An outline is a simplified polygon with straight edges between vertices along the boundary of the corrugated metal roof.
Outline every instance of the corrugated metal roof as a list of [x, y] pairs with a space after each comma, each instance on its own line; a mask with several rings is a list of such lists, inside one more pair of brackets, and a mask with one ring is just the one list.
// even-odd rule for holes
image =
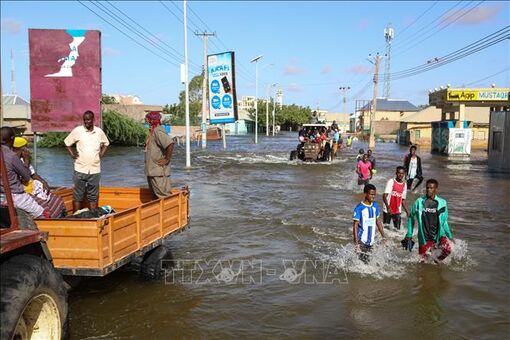
[[19, 105], [30, 106], [30, 103], [18, 95], [7, 94], [2, 96], [2, 105]]
[[[376, 107], [377, 111], [386, 111], [409, 112], [415, 112], [420, 110], [418, 108], [408, 101], [404, 100], [395, 100], [391, 99], [377, 98]], [[364, 106], [361, 110], [370, 110], [371, 107], [371, 103]]]

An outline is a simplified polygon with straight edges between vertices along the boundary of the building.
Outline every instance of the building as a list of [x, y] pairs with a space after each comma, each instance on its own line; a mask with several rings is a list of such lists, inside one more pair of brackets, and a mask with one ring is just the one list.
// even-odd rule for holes
[[5, 125], [10, 126], [18, 130], [24, 134], [32, 134], [31, 125], [31, 108], [29, 102], [18, 95], [12, 94], [7, 94], [2, 96], [3, 119]]
[[240, 101], [239, 99], [238, 101], [238, 109], [240, 110], [244, 110], [248, 111], [251, 109], [255, 109], [255, 97], [253, 96], [242, 96]]
[[114, 95], [110, 95], [117, 101], [117, 103], [124, 105], [143, 105], [143, 103], [138, 96], [134, 95], [126, 95], [112, 94]]
[[242, 110], [238, 108], [238, 120], [234, 123], [225, 124], [225, 131], [226, 135], [244, 135], [250, 133], [254, 133], [255, 129], [255, 121], [251, 117], [250, 113], [246, 110]]
[[488, 150], [488, 162], [489, 170], [493, 171], [510, 173], [510, 111], [506, 110], [507, 111], [495, 111], [490, 113], [490, 138]]
[[323, 110], [318, 110], [319, 116], [318, 120], [325, 123], [325, 124], [330, 125], [335, 121], [336, 121], [341, 133], [344, 133], [350, 130], [350, 118], [348, 113], [340, 113], [330, 112]]
[[[391, 135], [396, 134], [400, 128], [400, 123], [403, 117], [411, 113], [419, 111], [417, 107], [408, 101], [404, 100], [389, 99], [383, 98], [377, 98], [376, 102], [375, 123], [375, 134], [382, 135]], [[370, 116], [372, 105], [371, 101], [359, 109], [360, 128], [361, 126], [363, 130], [370, 130]]]
[[147, 111], [158, 111], [162, 113], [163, 107], [159, 105], [137, 105], [115, 104], [102, 104], [101, 106], [102, 112], [109, 111], [115, 111], [125, 115], [133, 119], [138, 122], [144, 122]]
[[[404, 145], [415, 144], [423, 146], [428, 146], [432, 145], [432, 122], [436, 122], [441, 121], [442, 110], [433, 106], [428, 106], [417, 112], [408, 114], [401, 119], [397, 140], [400, 144]], [[488, 140], [489, 118], [489, 107], [466, 107], [466, 114], [467, 126], [472, 129], [471, 139], [471, 147], [477, 149], [483, 149], [487, 148]]]

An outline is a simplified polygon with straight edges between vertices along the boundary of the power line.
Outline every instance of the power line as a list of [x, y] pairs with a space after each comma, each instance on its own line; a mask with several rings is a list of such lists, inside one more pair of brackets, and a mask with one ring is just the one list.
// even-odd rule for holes
[[469, 51], [464, 52], [464, 53], [446, 61], [437, 63], [430, 66], [426, 68], [409, 73], [405, 74], [399, 75], [393, 78], [394, 80], [401, 79], [409, 77], [426, 72], [433, 69], [440, 67], [473, 54], [485, 49], [505, 40], [509, 39], [509, 36], [507, 36], [497, 40], [487, 43]]
[[[460, 0], [447, 10], [430, 22], [419, 29], [409, 36], [400, 41], [396, 40], [395, 43], [399, 45], [404, 45], [408, 43], [409, 42], [414, 41], [416, 36], [418, 36], [429, 28], [436, 22], [440, 20], [445, 17], [445, 15], [452, 11], [457, 6], [463, 2]], [[398, 47], [395, 48], [398, 50]]]
[[86, 8], [94, 14], [110, 25], [122, 34], [137, 44], [151, 53], [162, 59], [172, 65], [179, 67], [179, 64], [176, 63], [157, 53], [141, 43], [129, 35], [105, 18], [86, 5], [81, 1], [77, 0], [80, 4]]
[[493, 77], [508, 71], [509, 69], [509, 67], [507, 67], [495, 73], [485, 77], [479, 80], [466, 84], [464, 85], [467, 86], [471, 86], [482, 82]]
[[[182, 56], [177, 55], [173, 52], [172, 52], [156, 43], [152, 40], [150, 36], [148, 36], [137, 29], [132, 25], [124, 20], [101, 3], [102, 2], [89, 2], [92, 4], [132, 32], [137, 35], [141, 38], [170, 57], [177, 61], [178, 64], [181, 60]], [[198, 68], [200, 67], [196, 64], [192, 62], [189, 63]], [[131, 17], [130, 20], [135, 21]], [[149, 32], [153, 37], [155, 36]], [[101, 6], [102, 8], [98, 7]]]
[[114, 5], [114, 4], [107, 0], [106, 2], [115, 9], [122, 14], [128, 19], [139, 27], [147, 33], [149, 34], [157, 40], [175, 52], [179, 58], [183, 58], [183, 54], [178, 51], [155, 35], [149, 31], [139, 24], [124, 12]]
[[[446, 28], [454, 23], [461, 18], [466, 15], [477, 7], [485, 1], [483, 0], [453, 20], [449, 22], [438, 30], [434, 32], [422, 39], [416, 42], [404, 50], [399, 52], [396, 56], [403, 54], [411, 49], [416, 46], [427, 40], [434, 35], [440, 32]], [[459, 9], [460, 12], [463, 9]], [[441, 23], [437, 24], [440, 25]]]
[[412, 74], [413, 75], [418, 73], [415, 72], [421, 73], [454, 61], [471, 54], [491, 46], [507, 39], [510, 37], [509, 31], [510, 25], [503, 28], [480, 39], [462, 48], [448, 54], [440, 58], [435, 59], [436, 63], [428, 63], [405, 70], [393, 73], [389, 76], [393, 78], [405, 76]]

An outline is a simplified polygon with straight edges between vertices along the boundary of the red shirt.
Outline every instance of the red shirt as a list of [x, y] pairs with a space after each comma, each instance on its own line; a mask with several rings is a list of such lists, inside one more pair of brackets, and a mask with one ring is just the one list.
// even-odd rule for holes
[[[389, 197], [387, 198], [389, 205], [390, 210], [389, 213], [394, 214], [401, 213], [401, 204], [403, 199], [406, 199], [407, 185], [405, 179], [401, 184], [394, 179], [390, 179], [387, 183], [384, 193], [388, 194]], [[385, 205], [384, 204], [383, 211], [388, 212]]]

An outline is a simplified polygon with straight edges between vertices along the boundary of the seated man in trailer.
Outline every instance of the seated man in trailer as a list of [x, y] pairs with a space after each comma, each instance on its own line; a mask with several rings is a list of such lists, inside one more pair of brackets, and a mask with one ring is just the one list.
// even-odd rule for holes
[[[49, 216], [47, 211], [30, 195], [26, 193], [23, 185], [28, 183], [31, 177], [28, 162], [23, 162], [14, 151], [12, 151], [15, 135], [14, 130], [10, 127], [2, 127], [0, 131], [1, 146], [7, 174], [10, 189], [15, 207], [24, 211], [29, 214], [32, 218], [48, 218]], [[7, 205], [5, 197], [5, 190], [2, 183], [0, 183], [0, 193], [2, 197], [0, 199], [2, 205]]]

